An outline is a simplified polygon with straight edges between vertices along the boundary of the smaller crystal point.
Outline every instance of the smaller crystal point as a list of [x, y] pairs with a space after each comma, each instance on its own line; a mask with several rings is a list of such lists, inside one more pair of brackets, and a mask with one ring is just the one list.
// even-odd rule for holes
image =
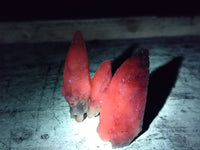
[[110, 83], [112, 76], [111, 66], [111, 62], [108, 60], [106, 60], [100, 65], [95, 74], [93, 78], [92, 79], [92, 89], [91, 93], [89, 106], [89, 110], [87, 114], [89, 118], [96, 116], [98, 114], [99, 114], [101, 108], [101, 104], [102, 104], [105, 98], [108, 86]]

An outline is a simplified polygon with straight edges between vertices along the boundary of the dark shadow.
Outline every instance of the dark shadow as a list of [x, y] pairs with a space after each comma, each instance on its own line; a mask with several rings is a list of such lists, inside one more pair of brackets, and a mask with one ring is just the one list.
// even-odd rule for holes
[[138, 135], [140, 135], [147, 131], [150, 125], [157, 115], [162, 108], [166, 101], [166, 100], [175, 84], [179, 71], [179, 67], [180, 69], [183, 59], [183, 57], [179, 56], [181, 57], [176, 57], [169, 62], [163, 66], [160, 67], [151, 73], [149, 79], [148, 93], [147, 98], [146, 107], [144, 115], [142, 132]]
[[119, 56], [113, 61], [111, 65], [112, 65], [112, 75], [114, 75], [115, 71], [119, 68], [122, 63], [131, 56], [132, 56], [133, 52], [136, 50], [137, 46], [137, 44], [134, 44], [128, 48]]

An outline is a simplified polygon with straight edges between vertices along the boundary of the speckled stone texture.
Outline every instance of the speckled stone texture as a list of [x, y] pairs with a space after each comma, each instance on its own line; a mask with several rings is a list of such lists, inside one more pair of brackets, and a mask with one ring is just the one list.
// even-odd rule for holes
[[[30, 44], [22, 43], [0, 45], [0, 127], [1, 131], [0, 138], [0, 150], [23, 150], [27, 149], [32, 150], [69, 150], [79, 149], [80, 150], [111, 149], [111, 144], [108, 142], [103, 142], [99, 137], [96, 130], [99, 121], [99, 117], [84, 120], [82, 123], [78, 123], [73, 119], [70, 118], [69, 107], [62, 94], [62, 80], [64, 64], [66, 53], [70, 43], [58, 42], [52, 43], [34, 43]], [[105, 60], [111, 60], [112, 66], [114, 71], [136, 48], [145, 48], [149, 49], [150, 63], [150, 76], [146, 109], [143, 124], [143, 130], [139, 137], [128, 146], [120, 149], [131, 150], [131, 149], [144, 150], [181, 150], [198, 150], [200, 146], [200, 130], [199, 126], [200, 122], [200, 96], [199, 92], [200, 80], [199, 73], [200, 75], [200, 36], [193, 37], [175, 37], [161, 38], [141, 39], [93, 41], [86, 42], [90, 64], [90, 75], [92, 77], [100, 64]]]

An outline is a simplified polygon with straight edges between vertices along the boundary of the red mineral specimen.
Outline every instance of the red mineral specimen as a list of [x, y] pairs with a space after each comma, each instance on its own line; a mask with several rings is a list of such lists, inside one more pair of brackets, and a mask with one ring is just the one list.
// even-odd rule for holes
[[111, 62], [108, 60], [106, 60], [100, 65], [95, 74], [93, 78], [92, 79], [92, 89], [91, 93], [89, 106], [88, 117], [92, 117], [97, 115], [100, 111], [101, 105], [104, 99], [105, 99], [106, 91], [111, 80], [112, 76], [111, 66]]
[[89, 71], [89, 64], [88, 57], [84, 41], [82, 35], [80, 31], [77, 31], [75, 34], [70, 47], [69, 48], [66, 58], [65, 63], [63, 79], [63, 85], [62, 92], [67, 102], [69, 103], [71, 116], [74, 117], [77, 121], [81, 121], [84, 119], [84, 115], [87, 113], [90, 94], [91, 92], [91, 81]]
[[107, 91], [107, 95], [102, 105], [100, 112], [100, 122], [97, 130], [101, 138], [106, 141], [110, 141], [114, 147], [118, 147], [126, 145], [130, 143], [138, 134], [141, 130], [142, 125], [143, 115], [145, 108], [147, 92], [148, 81], [149, 77], [149, 63], [148, 50], [143, 50], [143, 49], [135, 52], [133, 56], [125, 61], [118, 69], [114, 75], [109, 86]]

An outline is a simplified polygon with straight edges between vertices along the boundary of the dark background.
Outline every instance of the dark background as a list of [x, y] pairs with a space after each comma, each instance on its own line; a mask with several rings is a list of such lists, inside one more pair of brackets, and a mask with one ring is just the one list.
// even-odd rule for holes
[[158, 1], [134, 1], [136, 0], [128, 1], [117, 1], [112, 0], [102, 1], [95, 0], [91, 1], [73, 1], [75, 0], [68, 1], [66, 0], [64, 4], [59, 1], [43, 1], [39, 2], [31, 0], [23, 1], [11, 1], [7, 0], [9, 1], [4, 1], [0, 2], [0, 21], [23, 21], [44, 20], [48, 20], [71, 19], [83, 19], [100, 18], [123, 17], [146, 16], [195, 16], [200, 14], [200, 6], [198, 2], [189, 0], [187, 1], [169, 1], [171, 0], [166, 1], [162, 0]]

